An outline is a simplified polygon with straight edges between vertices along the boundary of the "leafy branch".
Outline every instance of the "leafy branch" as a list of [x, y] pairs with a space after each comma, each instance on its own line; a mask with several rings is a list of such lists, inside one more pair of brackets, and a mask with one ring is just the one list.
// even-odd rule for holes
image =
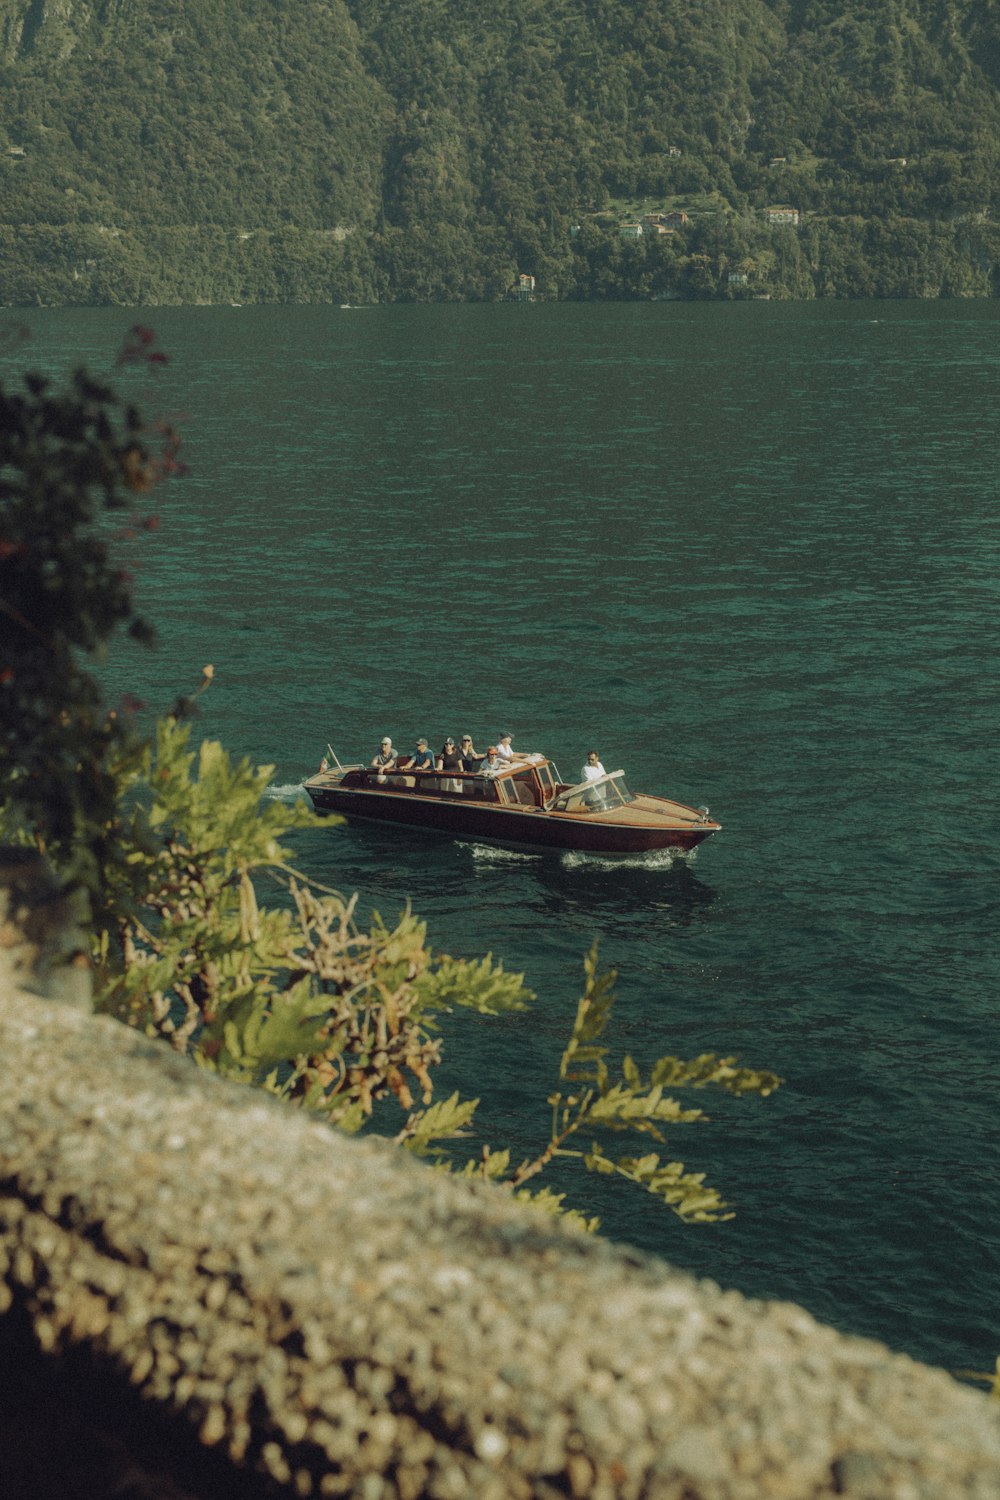
[[781, 1082], [771, 1071], [738, 1067], [734, 1058], [703, 1054], [687, 1062], [669, 1055], [656, 1060], [646, 1079], [630, 1056], [623, 1060], [620, 1078], [613, 1079], [607, 1063], [608, 1048], [602, 1042], [615, 1002], [616, 971], [599, 972], [596, 943], [584, 959], [585, 988], [559, 1069], [559, 1086], [549, 1097], [551, 1120], [549, 1139], [540, 1152], [509, 1173], [509, 1154], [484, 1152], [481, 1161], [466, 1170], [505, 1184], [521, 1196], [519, 1190], [558, 1157], [579, 1160], [590, 1171], [624, 1178], [656, 1196], [687, 1222], [709, 1222], [733, 1217], [718, 1192], [705, 1184], [703, 1173], [688, 1173], [680, 1161], [662, 1161], [657, 1153], [609, 1155], [595, 1139], [587, 1149], [575, 1143], [583, 1132], [635, 1133], [665, 1144], [664, 1125], [705, 1121], [709, 1118], [699, 1107], [684, 1107], [665, 1089], [717, 1087], [738, 1097], [753, 1094], [766, 1098]]
[[[319, 1113], [346, 1130], [361, 1129], [381, 1102], [392, 1097], [408, 1115], [396, 1138], [420, 1150], [464, 1128], [472, 1112], [415, 1112], [415, 1101], [432, 1104], [432, 1069], [441, 1061], [437, 1017], [461, 1005], [488, 1016], [523, 1008], [532, 997], [522, 981], [490, 958], [468, 961], [430, 953], [425, 925], [407, 910], [393, 927], [376, 914], [367, 933], [355, 921], [356, 898], [318, 892], [294, 868], [284, 834], [315, 822], [311, 810], [261, 799], [274, 768], [233, 761], [217, 742], [205, 741], [196, 753], [189, 749], [190, 725], [167, 717], [128, 782], [129, 826], [121, 831], [130, 849], [114, 890], [118, 941], [104, 940], [99, 949], [99, 999], [103, 1009], [194, 1056], [200, 1065], [237, 1081], [256, 1084]], [[259, 902], [256, 885], [268, 874], [287, 892], [284, 906], [270, 907]]]

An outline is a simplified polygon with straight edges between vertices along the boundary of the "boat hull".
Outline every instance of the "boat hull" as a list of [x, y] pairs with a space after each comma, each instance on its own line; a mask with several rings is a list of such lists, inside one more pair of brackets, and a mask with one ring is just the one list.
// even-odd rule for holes
[[[663, 800], [663, 806], [689, 815], [689, 821], [678, 822], [673, 815], [651, 811], [648, 817], [616, 822], [603, 816], [581, 817], [534, 807], [512, 807], [477, 804], [458, 799], [414, 797], [412, 793], [339, 787], [317, 776], [304, 784], [316, 810], [432, 831], [453, 837], [501, 843], [518, 848], [586, 852], [607, 856], [628, 855], [666, 849], [691, 850], [720, 828], [716, 822], [698, 821], [694, 811]], [[661, 799], [648, 798], [643, 800], [652, 804]]]

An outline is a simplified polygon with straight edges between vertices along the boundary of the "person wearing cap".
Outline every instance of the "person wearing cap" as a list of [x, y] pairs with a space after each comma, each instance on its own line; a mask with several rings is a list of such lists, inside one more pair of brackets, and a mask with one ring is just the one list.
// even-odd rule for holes
[[433, 770], [435, 766], [434, 758], [429, 751], [427, 738], [422, 736], [416, 740], [416, 749], [410, 760], [408, 770], [425, 771]]
[[397, 756], [389, 736], [385, 736], [381, 741], [379, 749], [371, 760], [370, 765], [384, 775], [388, 771], [395, 768]]
[[511, 743], [512, 737], [509, 732], [503, 732], [498, 738], [496, 750], [501, 761], [511, 761], [514, 757]]
[[495, 777], [503, 768], [503, 762], [499, 756], [498, 747], [490, 745], [482, 762], [479, 767], [478, 774], [485, 777]]

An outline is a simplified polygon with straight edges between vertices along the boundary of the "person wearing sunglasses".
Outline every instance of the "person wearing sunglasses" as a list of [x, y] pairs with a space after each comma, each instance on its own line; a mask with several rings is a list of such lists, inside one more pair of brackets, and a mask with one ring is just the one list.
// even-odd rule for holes
[[435, 760], [428, 748], [428, 740], [422, 736], [416, 740], [416, 749], [409, 762], [408, 770], [429, 771], [435, 769]]
[[483, 777], [492, 778], [499, 774], [504, 768], [504, 762], [500, 757], [496, 746], [490, 745], [482, 762], [478, 774]]
[[[444, 742], [440, 753], [437, 759], [437, 770], [445, 772], [457, 772], [462, 770], [462, 759], [457, 748], [454, 738], [449, 736]], [[441, 781], [441, 790], [446, 792], [461, 793], [463, 783], [456, 777], [450, 777]]]
[[485, 754], [477, 751], [474, 747], [472, 737], [466, 734], [462, 736], [459, 748], [459, 752], [462, 762], [463, 769], [468, 773], [474, 773], [485, 758]]

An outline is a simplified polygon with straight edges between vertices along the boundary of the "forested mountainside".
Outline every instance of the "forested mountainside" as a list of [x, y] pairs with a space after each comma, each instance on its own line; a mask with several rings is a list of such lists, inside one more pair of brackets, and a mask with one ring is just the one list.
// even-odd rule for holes
[[994, 295], [1000, 282], [1000, 5], [974, 0], [394, 0], [0, 0], [0, 302], [352, 301], [502, 298], [525, 275], [544, 298]]

